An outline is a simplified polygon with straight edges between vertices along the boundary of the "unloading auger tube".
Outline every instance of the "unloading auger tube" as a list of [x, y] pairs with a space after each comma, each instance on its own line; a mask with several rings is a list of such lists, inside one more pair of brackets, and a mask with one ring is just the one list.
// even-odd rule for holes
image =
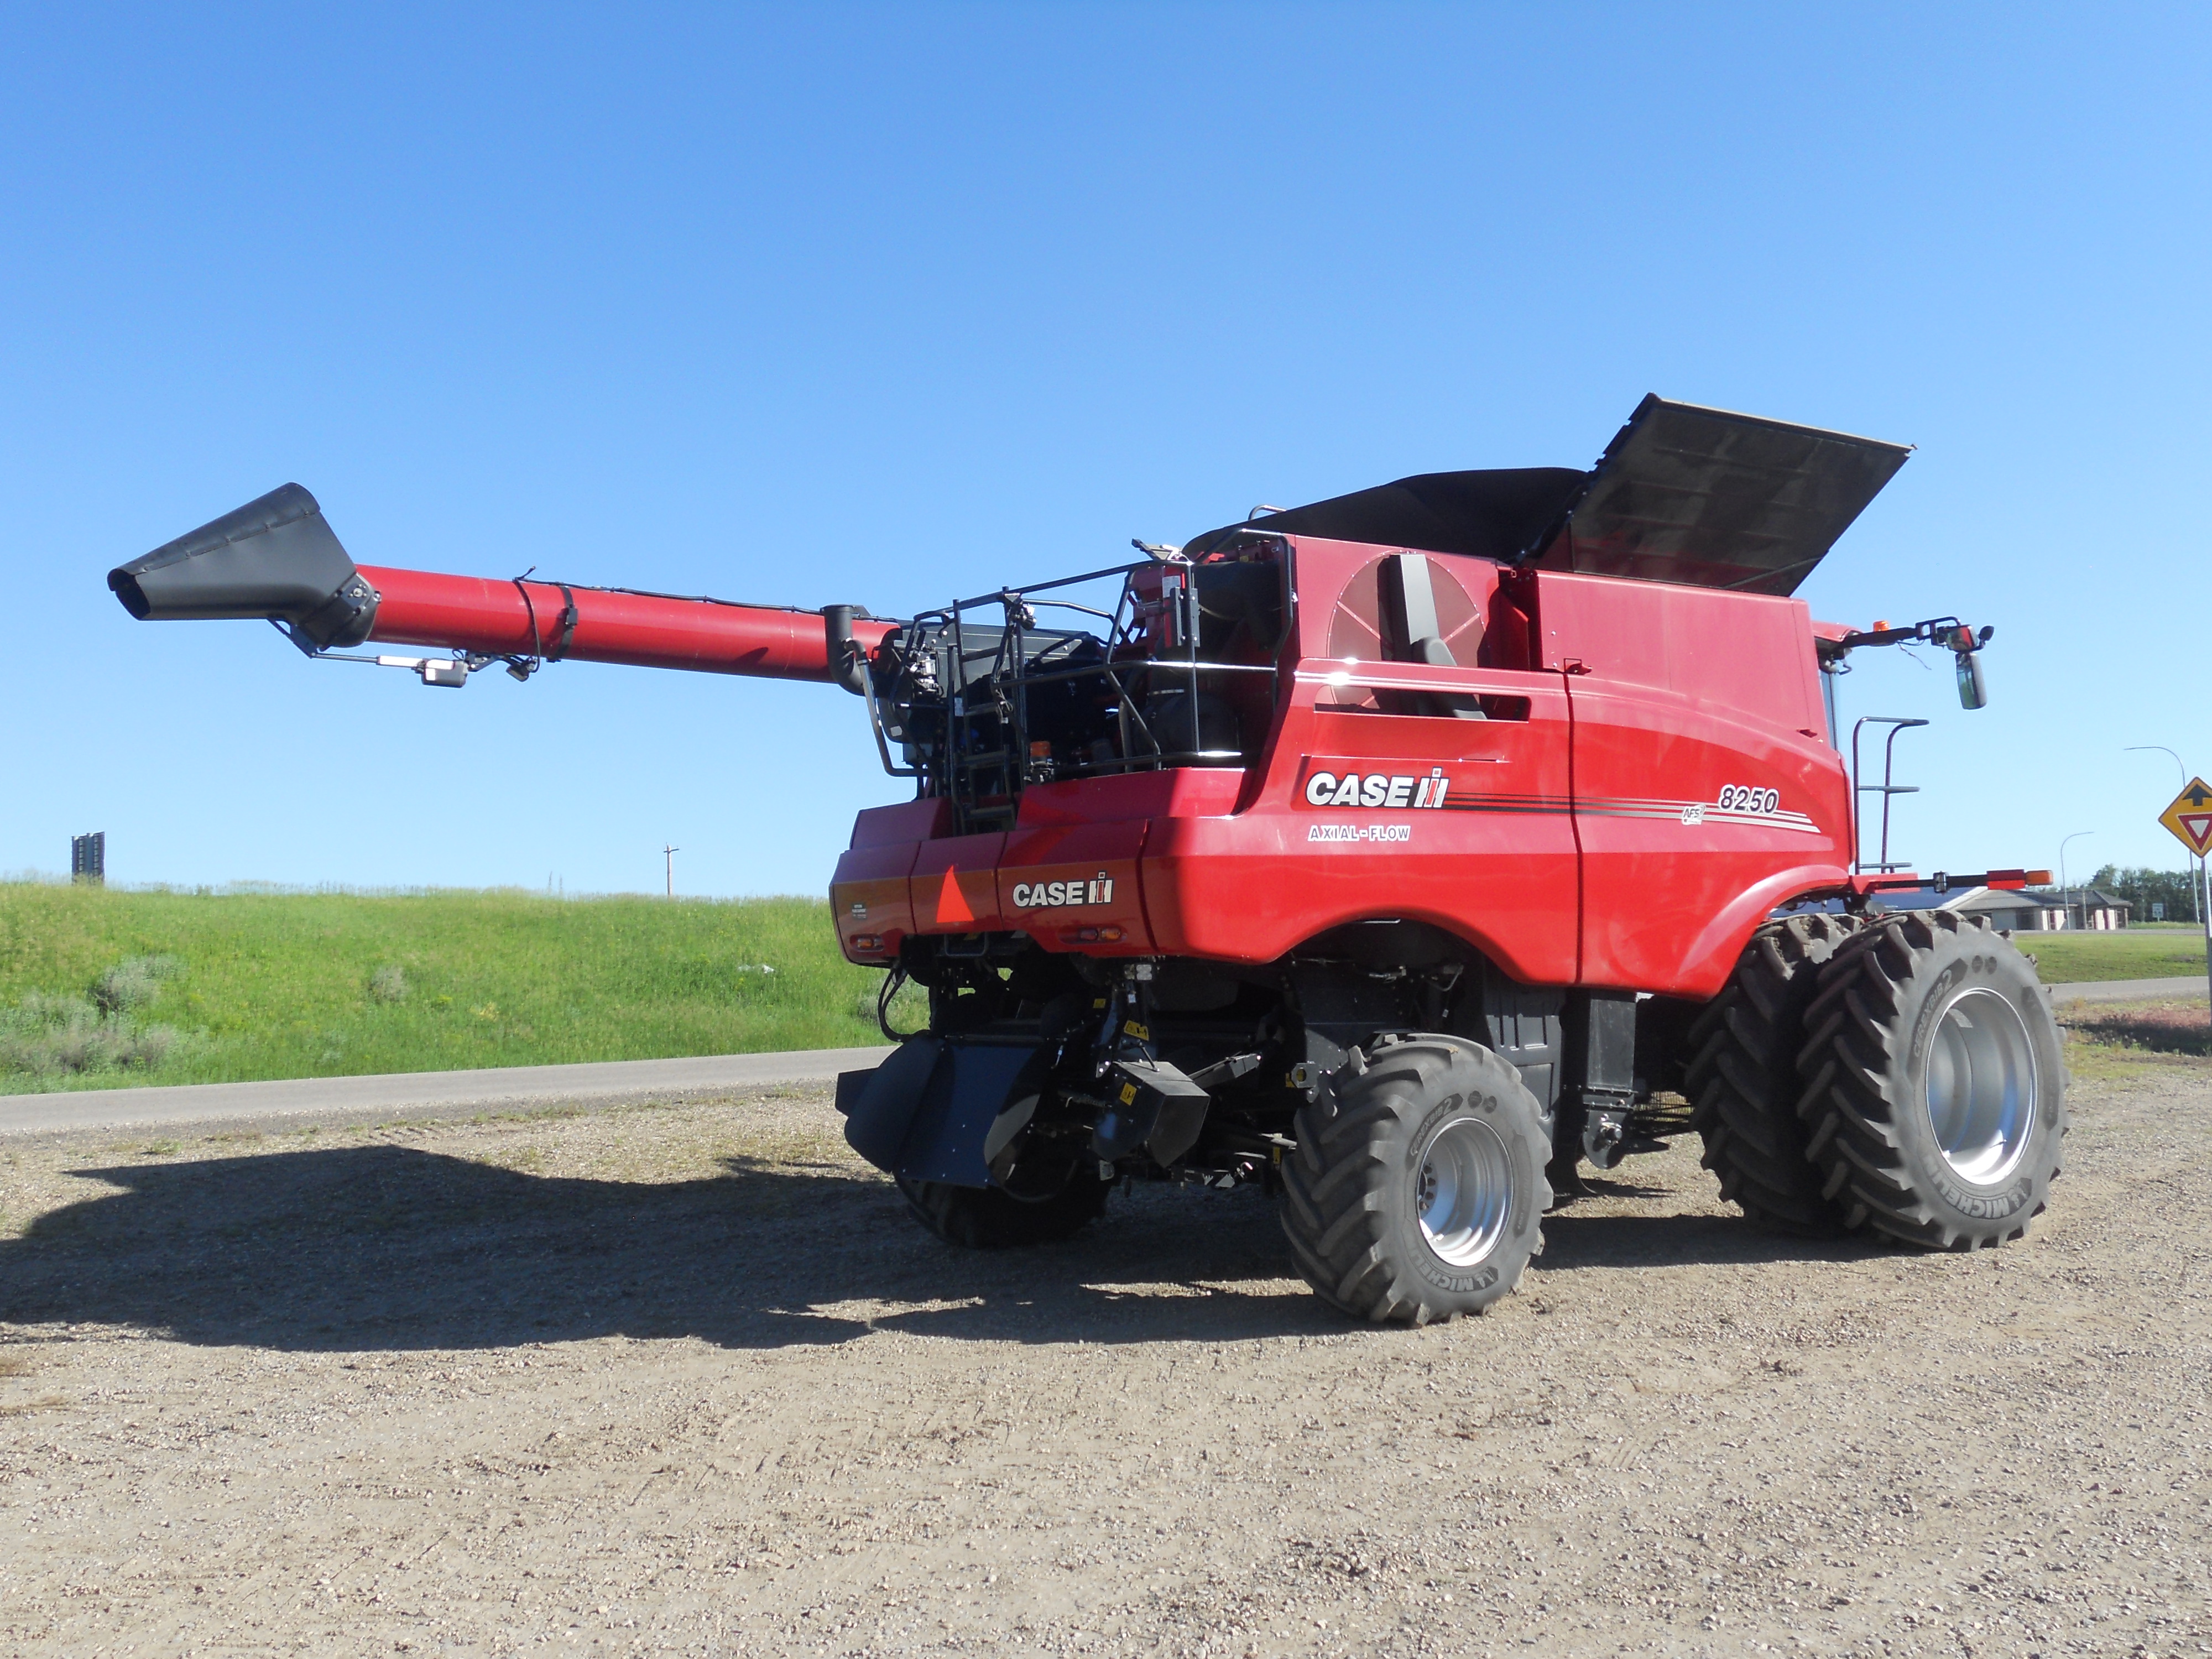
[[445, 659], [380, 656], [367, 659], [417, 672], [428, 684], [459, 686], [472, 670], [502, 661], [520, 678], [544, 663], [566, 659], [836, 684], [862, 690], [858, 655], [872, 651], [896, 626], [846, 605], [810, 611], [519, 577], [505, 580], [354, 564], [307, 489], [291, 483], [110, 572], [107, 583], [132, 616], [142, 620], [270, 619], [309, 656], [340, 657], [365, 642], [425, 647], [453, 653]]
[[[974, 1247], [1036, 1244], [1075, 1233], [1132, 1180], [1259, 1187], [1279, 1198], [1292, 1259], [1328, 1304], [1355, 1317], [1419, 1323], [1480, 1311], [1510, 1291], [1541, 1246], [1545, 1211], [1587, 1191], [1578, 1175], [1695, 1131], [1724, 1195], [1761, 1224], [1966, 1249], [2014, 1238], [2047, 1201], [2066, 1126], [2063, 1054], [2033, 965], [1945, 890], [2021, 889], [2049, 877], [2024, 868], [1934, 877], [1856, 868], [1853, 778], [1836, 741], [1835, 688], [1859, 649], [1919, 644], [1951, 653], [1964, 708], [1983, 706], [1988, 629], [1948, 616], [1897, 627], [1817, 623], [1795, 594], [1910, 453], [1904, 446], [1649, 397], [1593, 465], [1427, 474], [1231, 524], [1112, 568], [985, 593], [898, 621], [542, 580], [453, 576], [353, 563], [307, 490], [291, 484], [110, 573], [110, 587], [140, 619], [267, 618], [312, 658], [392, 665], [448, 687], [495, 663], [521, 679], [562, 659], [830, 683], [860, 694], [878, 758], [914, 794], [861, 813], [830, 885], [831, 916], [846, 959], [927, 991], [929, 1018], [879, 1066], [839, 1079], [847, 1138], [940, 1239]], [[1933, 908], [1881, 915], [1875, 898], [1932, 888]]]

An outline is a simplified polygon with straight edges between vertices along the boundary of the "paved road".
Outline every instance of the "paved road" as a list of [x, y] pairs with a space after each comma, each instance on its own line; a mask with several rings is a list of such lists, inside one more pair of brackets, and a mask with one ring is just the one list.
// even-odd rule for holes
[[295, 1116], [449, 1115], [453, 1109], [609, 1102], [648, 1095], [672, 1097], [781, 1084], [827, 1082], [842, 1071], [872, 1066], [890, 1052], [887, 1046], [843, 1049], [196, 1085], [164, 1086], [0, 1097], [0, 1134]]
[[2185, 976], [2128, 981], [2055, 984], [2047, 988], [2054, 1006], [2073, 1001], [2103, 1003], [2207, 996], [2208, 982], [2205, 974]]
[[[842, 1071], [874, 1066], [890, 1050], [876, 1048], [217, 1085], [171, 1086], [0, 1097], [0, 1134], [300, 1116], [449, 1115], [454, 1109], [609, 1102], [648, 1095], [675, 1096], [779, 1084], [827, 1082]], [[2053, 985], [2048, 988], [2053, 1001], [2117, 1002], [2206, 994], [2206, 979], [2195, 976]]]

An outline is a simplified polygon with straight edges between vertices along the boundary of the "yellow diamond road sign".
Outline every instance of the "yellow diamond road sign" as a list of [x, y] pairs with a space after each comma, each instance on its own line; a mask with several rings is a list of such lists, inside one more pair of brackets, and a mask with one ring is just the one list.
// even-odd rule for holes
[[2212, 787], [2200, 778], [2194, 778], [2160, 817], [2159, 822], [2185, 844], [2194, 854], [2203, 859], [2212, 848]]

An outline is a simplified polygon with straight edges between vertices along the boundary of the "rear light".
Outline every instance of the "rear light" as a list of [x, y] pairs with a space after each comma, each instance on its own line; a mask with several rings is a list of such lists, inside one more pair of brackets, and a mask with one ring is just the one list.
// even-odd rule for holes
[[1124, 931], [1120, 926], [1109, 926], [1079, 928], [1075, 934], [1076, 941], [1084, 943], [1103, 942], [1119, 942], [1125, 937]]
[[882, 948], [883, 939], [880, 935], [865, 934], [854, 936], [852, 941], [854, 949], [860, 951], [875, 951]]

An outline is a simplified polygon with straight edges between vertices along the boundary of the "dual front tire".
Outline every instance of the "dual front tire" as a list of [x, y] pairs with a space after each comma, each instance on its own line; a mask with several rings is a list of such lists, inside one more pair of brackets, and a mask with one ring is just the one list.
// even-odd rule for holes
[[1806, 1039], [1806, 1016], [1819, 989], [1820, 970], [1859, 928], [1859, 919], [1842, 915], [1814, 913], [1769, 921], [1753, 933], [1726, 988], [1692, 1024], [1685, 1089], [1692, 1103], [1692, 1126], [1702, 1137], [1705, 1165], [1717, 1176], [1723, 1197], [1737, 1204], [1749, 1218], [1772, 1230], [1815, 1235], [1839, 1231], [1842, 1213], [1823, 1192], [1823, 1177], [1808, 1157], [1808, 1131], [1798, 1117], [1799, 1055]]
[[1888, 917], [1844, 944], [1822, 969], [1798, 1064], [1805, 1087], [1796, 1107], [1810, 1161], [1823, 1175], [1822, 1194], [1846, 1229], [1867, 1228], [1907, 1243], [1951, 1250], [1991, 1246], [2019, 1237], [2046, 1203], [2068, 1129], [2061, 1038], [2033, 964], [1983, 924], [1938, 911]]
[[1910, 1244], [1954, 1250], [1994, 1245], [2018, 1237], [2045, 1205], [2067, 1128], [2061, 1041], [2032, 963], [1979, 921], [1942, 911], [1900, 913], [1861, 926], [1844, 917], [1799, 916], [1767, 923], [1754, 935], [1729, 987], [1695, 1028], [1701, 1044], [1689, 1070], [1693, 1119], [1723, 1192], [1756, 1221], [1798, 1232], [1873, 1231]]

